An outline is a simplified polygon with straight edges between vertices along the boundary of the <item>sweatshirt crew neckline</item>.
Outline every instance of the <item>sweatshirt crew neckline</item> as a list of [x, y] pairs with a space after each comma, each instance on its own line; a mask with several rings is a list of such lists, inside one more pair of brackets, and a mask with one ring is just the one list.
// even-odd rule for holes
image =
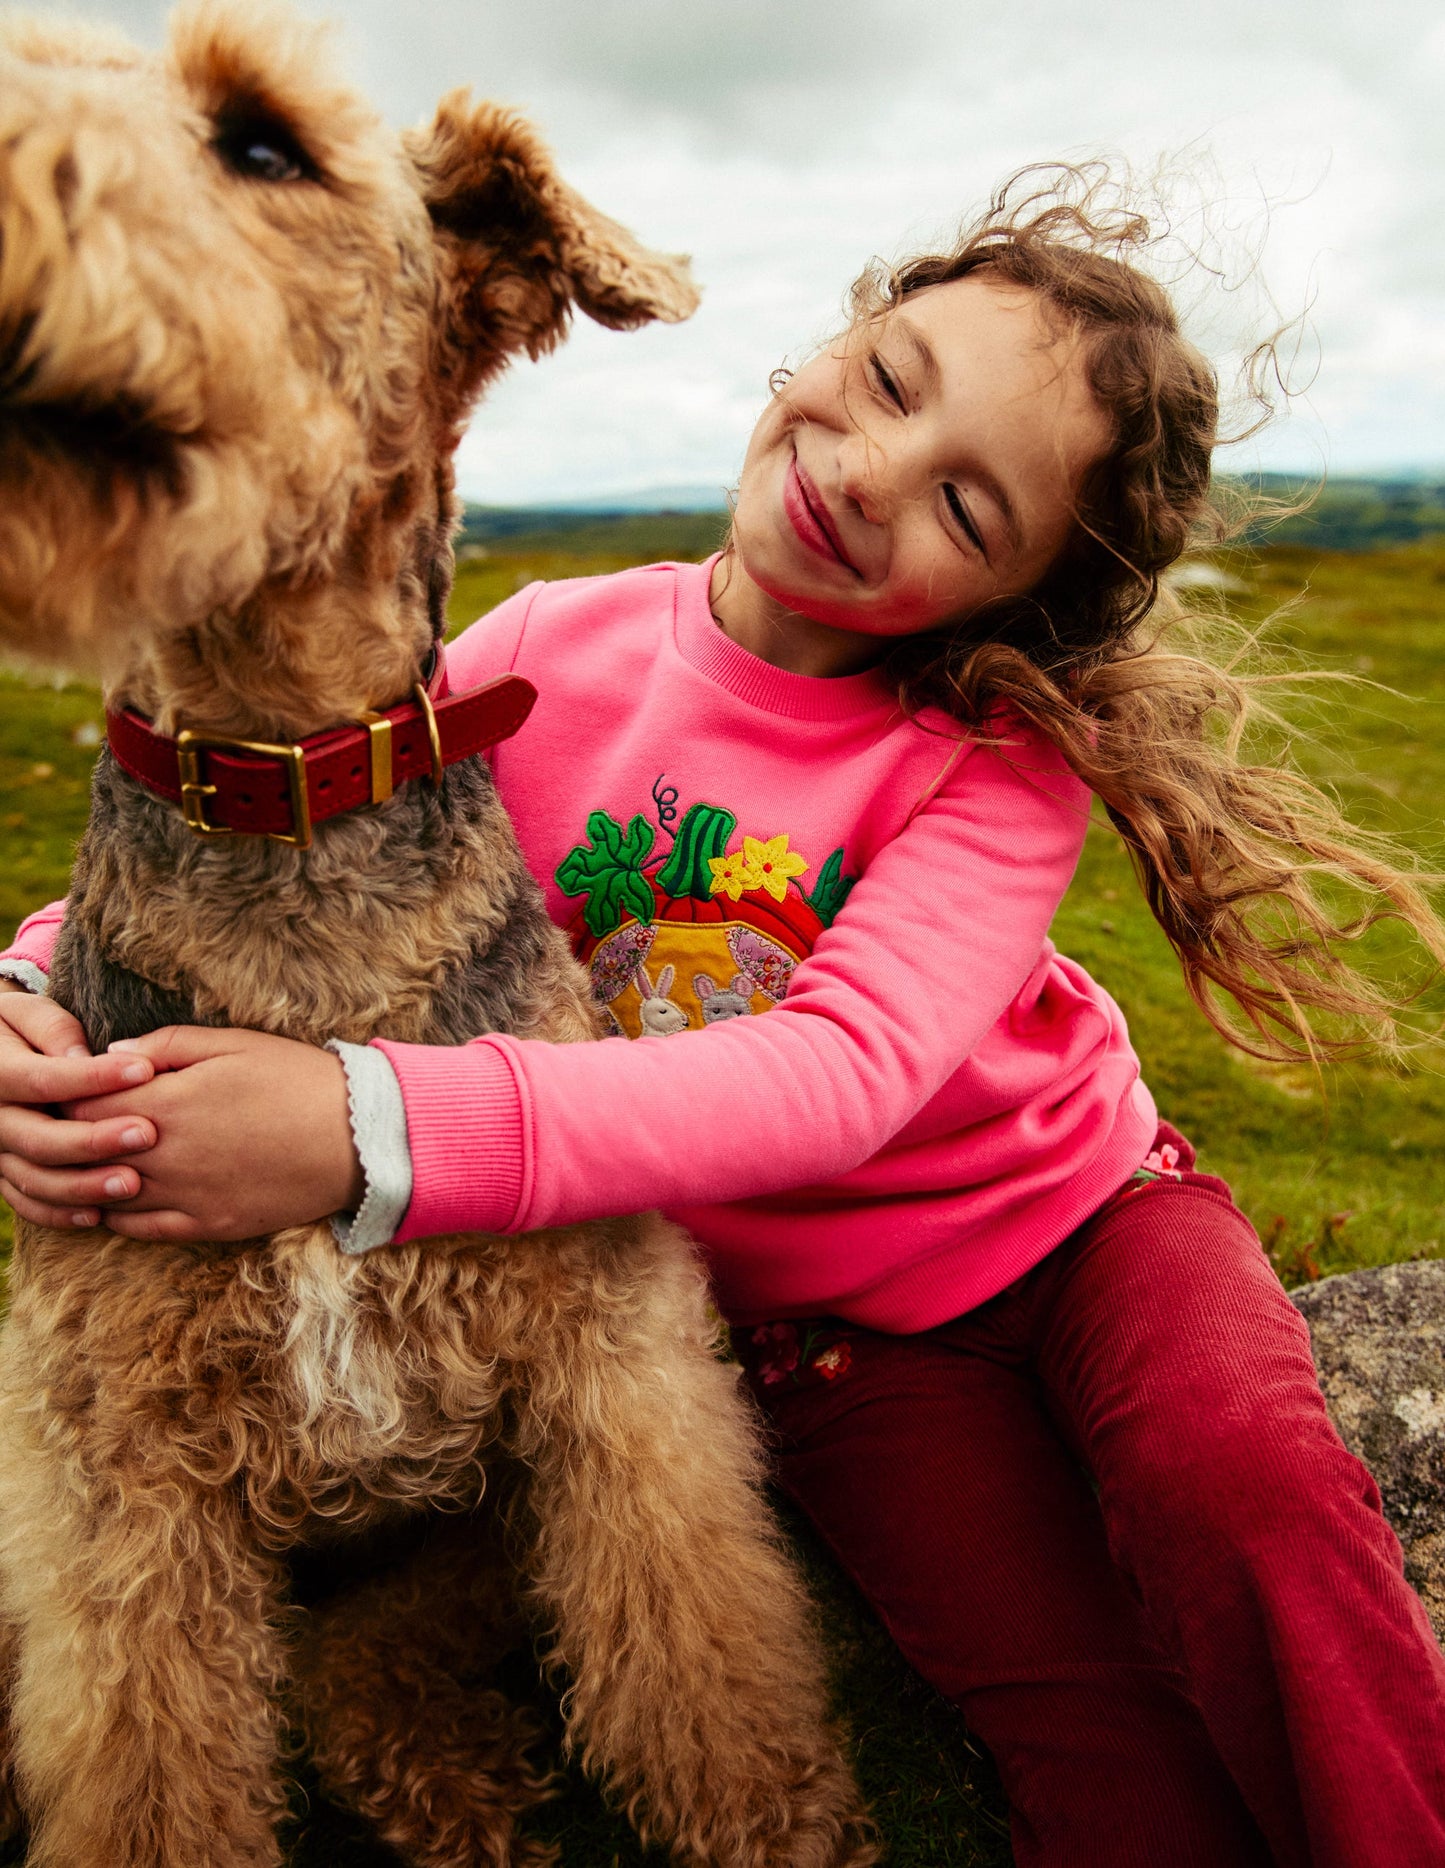
[[676, 566], [675, 639], [679, 653], [699, 674], [747, 704], [773, 714], [802, 721], [843, 720], [897, 709], [897, 697], [877, 668], [849, 676], [823, 677], [803, 675], [776, 667], [734, 642], [719, 625], [708, 606], [711, 571], [721, 553], [701, 564]]

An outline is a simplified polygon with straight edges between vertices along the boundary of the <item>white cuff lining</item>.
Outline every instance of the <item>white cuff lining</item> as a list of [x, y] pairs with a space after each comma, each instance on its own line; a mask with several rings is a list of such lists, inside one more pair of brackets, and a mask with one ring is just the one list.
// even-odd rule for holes
[[0, 960], [0, 977], [13, 980], [37, 996], [48, 996], [48, 975], [34, 963], [23, 959], [13, 958]]
[[333, 1040], [326, 1047], [340, 1057], [345, 1070], [352, 1135], [365, 1179], [365, 1195], [355, 1215], [334, 1215], [330, 1223], [342, 1251], [354, 1255], [391, 1242], [411, 1200], [413, 1176], [404, 1102], [397, 1077], [384, 1053], [372, 1047]]

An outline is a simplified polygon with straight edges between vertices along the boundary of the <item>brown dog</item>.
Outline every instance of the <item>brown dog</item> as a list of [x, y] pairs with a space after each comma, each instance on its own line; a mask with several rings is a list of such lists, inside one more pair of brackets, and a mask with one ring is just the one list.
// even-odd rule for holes
[[[278, 1862], [279, 1737], [290, 1706], [330, 1791], [363, 1812], [412, 1864], [540, 1863], [549, 1851], [516, 1840], [515, 1820], [542, 1791], [525, 1716], [476, 1679], [528, 1623], [565, 1677], [569, 1741], [638, 1822], [688, 1863], [813, 1868], [872, 1860], [851, 1782], [822, 1717], [823, 1679], [803, 1600], [759, 1497], [757, 1452], [732, 1374], [717, 1360], [700, 1272], [675, 1229], [648, 1217], [519, 1238], [459, 1237], [346, 1258], [319, 1225], [236, 1247], [149, 1246], [20, 1226], [0, 1366], [0, 1583], [15, 1659], [11, 1712], [15, 1768], [36, 1868], [255, 1868]], [[596, 1030], [584, 979], [545, 914], [480, 759], [395, 785], [385, 764], [363, 807], [318, 824], [306, 848], [293, 789], [289, 837], [210, 836], [220, 737], [291, 745], [411, 695], [442, 624], [451, 568], [452, 447], [477, 394], [510, 355], [554, 344], [573, 306], [617, 328], [687, 315], [695, 301], [681, 264], [648, 254], [569, 190], [523, 122], [453, 95], [427, 130], [399, 141], [327, 71], [314, 32], [238, 0], [183, 12], [160, 59], [68, 25], [10, 24], [0, 45], [0, 641], [103, 674], [110, 704], [204, 736], [180, 811], [102, 755], [52, 985], [96, 1045], [177, 1020], [251, 1025], [303, 1039], [394, 1037], [454, 1043], [486, 1028], [578, 1040]], [[286, 1553], [303, 1550], [352, 1583], [311, 1616], [288, 1607]], [[402, 1565], [382, 1561], [374, 1541], [430, 1514]]]

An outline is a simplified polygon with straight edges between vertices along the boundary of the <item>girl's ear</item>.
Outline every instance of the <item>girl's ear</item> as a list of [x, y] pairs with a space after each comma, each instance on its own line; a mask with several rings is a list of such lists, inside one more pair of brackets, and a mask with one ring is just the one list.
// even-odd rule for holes
[[574, 305], [601, 324], [624, 330], [658, 319], [675, 323], [689, 316], [699, 302], [685, 258], [651, 253], [563, 182], [545, 145], [524, 118], [492, 103], [474, 104], [464, 89], [444, 98], [431, 125], [402, 138], [435, 233], [444, 365], [455, 359], [450, 381], [467, 404], [509, 356], [522, 350], [535, 359], [562, 336]]

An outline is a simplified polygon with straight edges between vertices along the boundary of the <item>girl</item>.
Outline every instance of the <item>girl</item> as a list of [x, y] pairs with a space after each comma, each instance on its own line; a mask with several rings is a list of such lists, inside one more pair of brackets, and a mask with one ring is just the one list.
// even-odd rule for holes
[[[341, 1211], [347, 1249], [453, 1230], [519, 1230], [662, 1204], [698, 1237], [778, 1449], [779, 1473], [922, 1673], [958, 1704], [999, 1763], [1021, 1865], [1416, 1868], [1445, 1861], [1445, 1667], [1366, 1474], [1327, 1421], [1302, 1325], [1227, 1189], [1157, 1115], [1115, 1004], [1046, 937], [1080, 851], [1092, 791], [1105, 800], [1201, 1006], [1221, 1025], [1220, 993], [1242, 1008], [1256, 1050], [1310, 1049], [1307, 1009], [1389, 1022], [1390, 1007], [1337, 953], [1342, 926], [1312, 880], [1321, 872], [1376, 893], [1441, 955], [1441, 929], [1410, 883], [1295, 775], [1238, 761], [1246, 686], [1159, 641], [1156, 580], [1208, 518], [1216, 387], [1157, 286], [1120, 256], [1147, 231], [1061, 197], [1012, 202], [1005, 191], [951, 251], [860, 282], [850, 330], [775, 391], [747, 450], [730, 545], [716, 560], [528, 589], [469, 630], [450, 651], [456, 687], [515, 668], [541, 689], [529, 727], [493, 761], [525, 853], [590, 968], [611, 1031], [641, 1042], [558, 1047], [492, 1036], [455, 1051], [383, 1042], [336, 1056], [256, 1033], [170, 1029], [89, 1060], [74, 1021], [17, 989], [0, 1001], [0, 1190], [28, 1217], [154, 1239], [232, 1239]], [[7, 971], [36, 985], [60, 908], [26, 924]]]

